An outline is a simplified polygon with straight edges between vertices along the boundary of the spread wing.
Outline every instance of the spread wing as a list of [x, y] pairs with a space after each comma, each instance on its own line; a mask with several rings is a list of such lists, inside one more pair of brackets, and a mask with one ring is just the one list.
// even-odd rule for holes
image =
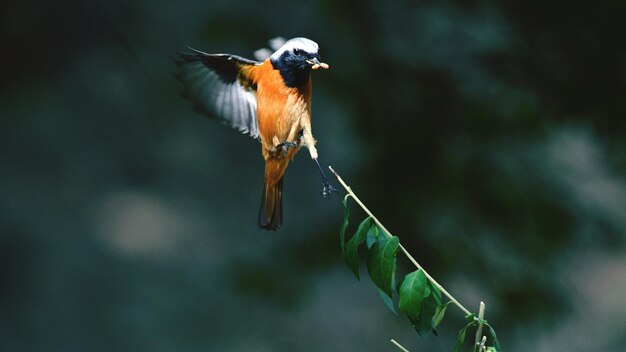
[[183, 83], [183, 95], [191, 101], [196, 111], [218, 119], [228, 124], [243, 133], [258, 139], [256, 87], [247, 74], [250, 68], [260, 63], [234, 55], [224, 54], [209, 54], [190, 48], [194, 53], [179, 53], [177, 78]]

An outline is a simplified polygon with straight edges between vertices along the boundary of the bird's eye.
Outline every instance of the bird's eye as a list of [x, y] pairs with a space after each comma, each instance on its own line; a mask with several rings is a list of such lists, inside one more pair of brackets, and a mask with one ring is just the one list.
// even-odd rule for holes
[[301, 52], [300, 49], [296, 48], [294, 48], [294, 54], [296, 55], [300, 55]]

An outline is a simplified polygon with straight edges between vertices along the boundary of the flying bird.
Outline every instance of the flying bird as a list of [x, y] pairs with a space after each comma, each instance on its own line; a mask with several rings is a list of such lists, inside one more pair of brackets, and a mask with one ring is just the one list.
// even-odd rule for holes
[[307, 38], [294, 38], [285, 42], [264, 61], [256, 61], [230, 54], [210, 54], [191, 48], [192, 53], [179, 53], [177, 78], [183, 83], [183, 95], [191, 101], [196, 111], [220, 120], [243, 133], [260, 140], [265, 164], [264, 185], [258, 219], [259, 226], [264, 229], [275, 230], [282, 224], [282, 190], [284, 174], [289, 162], [302, 147], [306, 147], [321, 173], [323, 183], [322, 194], [324, 198], [337, 191], [328, 181], [320, 165], [311, 126], [311, 97], [312, 93], [311, 70], [328, 69], [329, 65], [320, 61], [318, 44]]

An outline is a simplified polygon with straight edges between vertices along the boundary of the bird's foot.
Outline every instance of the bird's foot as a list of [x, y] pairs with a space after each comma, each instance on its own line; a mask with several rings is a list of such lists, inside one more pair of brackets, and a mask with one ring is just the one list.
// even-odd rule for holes
[[282, 147], [283, 157], [285, 157], [286, 159], [289, 149], [293, 147], [299, 147], [300, 145], [298, 141], [294, 142], [293, 142], [286, 141], [282, 143], [278, 145], [277, 144], [277, 149]]
[[329, 183], [327, 179], [324, 179], [323, 182], [323, 187], [321, 193], [321, 194], [324, 199], [329, 198], [332, 193], [338, 193], [338, 191], [333, 185]]

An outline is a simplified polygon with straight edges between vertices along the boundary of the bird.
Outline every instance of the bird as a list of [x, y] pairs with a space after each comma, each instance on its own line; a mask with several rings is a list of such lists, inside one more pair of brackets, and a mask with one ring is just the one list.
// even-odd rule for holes
[[329, 69], [329, 65], [321, 61], [318, 43], [306, 38], [298, 37], [286, 41], [274, 52], [262, 62], [231, 54], [211, 54], [189, 47], [190, 52], [179, 52], [176, 62], [178, 69], [175, 75], [181, 83], [183, 96], [189, 100], [197, 112], [219, 120], [235, 129], [260, 141], [265, 165], [263, 188], [258, 218], [259, 227], [266, 230], [276, 230], [282, 225], [283, 217], [282, 196], [283, 178], [290, 161], [302, 147], [307, 148], [322, 177], [322, 197], [326, 198], [338, 190], [329, 182], [320, 165], [311, 126], [312, 71]]

